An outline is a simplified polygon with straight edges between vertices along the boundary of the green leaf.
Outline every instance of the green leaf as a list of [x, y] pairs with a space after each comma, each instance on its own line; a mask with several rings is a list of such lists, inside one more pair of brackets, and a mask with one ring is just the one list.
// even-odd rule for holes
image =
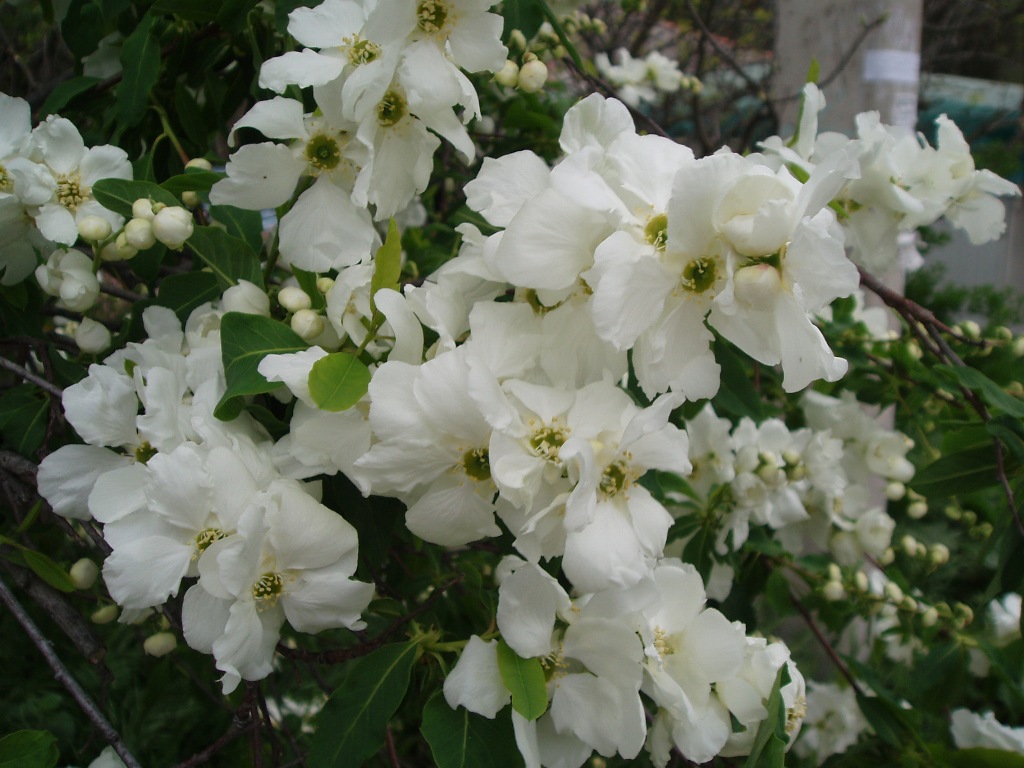
[[92, 188], [93, 195], [100, 204], [112, 211], [126, 218], [132, 218], [132, 205], [138, 199], [148, 199], [170, 206], [177, 206], [181, 203], [175, 196], [154, 183], [145, 181], [135, 181], [109, 178], [96, 181]]
[[161, 187], [177, 197], [186, 191], [193, 191], [207, 193], [216, 182], [226, 177], [225, 174], [197, 169], [186, 169], [185, 173], [174, 176], [161, 183]]
[[99, 77], [79, 76], [65, 81], [59, 84], [52, 90], [40, 109], [39, 114], [44, 115], [57, 114], [71, 101], [77, 96], [89, 90], [95, 85], [101, 81]]
[[235, 33], [239, 32], [243, 27], [250, 10], [258, 4], [258, 0], [222, 0], [217, 15], [217, 22], [222, 28]]
[[713, 552], [715, 544], [716, 530], [711, 520], [705, 519], [699, 529], [685, 545], [682, 558], [686, 562], [693, 564], [705, 581], [709, 578], [713, 562]]
[[502, 7], [502, 15], [505, 21], [502, 39], [507, 42], [510, 32], [516, 29], [521, 31], [527, 40], [531, 39], [538, 31], [545, 17], [540, 0], [504, 0]]
[[773, 768], [783, 768], [785, 749], [788, 738], [785, 729], [787, 713], [780, 690], [789, 682], [788, 667], [785, 663], [779, 669], [767, 701], [768, 716], [759, 724], [749, 756], [745, 764], [745, 768], [754, 768], [758, 766], [769, 766]]
[[424, 707], [421, 731], [430, 747], [437, 768], [476, 768], [481, 765], [490, 768], [521, 768], [523, 761], [516, 746], [514, 734], [507, 710], [500, 713], [492, 720], [476, 715], [461, 707], [455, 710], [450, 708], [441, 693], [437, 691]]
[[980, 371], [974, 368], [963, 366], [956, 366], [936, 365], [935, 370], [960, 385], [977, 393], [988, 406], [999, 409], [1018, 418], [1024, 418], [1024, 403], [1007, 393], [997, 384]]
[[210, 206], [209, 212], [212, 219], [216, 222], [222, 224], [230, 234], [245, 241], [253, 252], [257, 254], [261, 252], [263, 244], [263, 221], [261, 212], [243, 209], [228, 205]]
[[919, 471], [910, 483], [911, 487], [917, 492], [928, 498], [944, 498], [968, 493], [990, 487], [997, 482], [997, 467], [994, 446], [988, 445], [946, 455]]
[[857, 703], [868, 722], [879, 737], [896, 748], [901, 749], [908, 743], [913, 740], [913, 730], [902, 711], [898, 706], [887, 698], [880, 696], [869, 697], [858, 693], [856, 697]]
[[216, 300], [221, 296], [222, 292], [216, 277], [210, 272], [201, 271], [170, 275], [161, 282], [154, 304], [172, 309], [183, 324], [193, 310], [203, 303]]
[[186, 244], [199, 259], [211, 269], [222, 289], [226, 289], [237, 284], [239, 280], [245, 280], [263, 288], [263, 277], [258, 258], [244, 241], [232, 236], [220, 228], [200, 226], [196, 228]]
[[282, 384], [268, 382], [258, 371], [259, 362], [268, 354], [285, 354], [305, 350], [309, 346], [288, 327], [279, 321], [257, 315], [229, 312], [222, 317], [221, 324], [222, 357], [225, 369], [227, 389], [215, 409], [215, 417], [224, 420], [235, 419], [242, 407], [241, 396], [272, 391]]
[[66, 571], [50, 558], [42, 553], [27, 549], [22, 549], [20, 553], [24, 559], [27, 566], [41, 579], [55, 589], [65, 593], [75, 592], [75, 587]]
[[1024, 462], [1024, 422], [1011, 416], [1004, 414], [992, 419], [985, 425], [989, 433], [1003, 443], [1017, 462]]
[[384, 243], [374, 257], [374, 271], [371, 281], [371, 309], [373, 313], [377, 313], [374, 296], [381, 288], [389, 288], [398, 290], [401, 271], [401, 236], [394, 218], [389, 221], [388, 232]]
[[933, 756], [945, 759], [946, 763], [953, 768], [1024, 768], [1024, 755], [1002, 750], [986, 748], [973, 748], [953, 750], [937, 745], [930, 750]]
[[714, 345], [715, 357], [721, 367], [721, 382], [719, 390], [713, 400], [717, 410], [726, 412], [739, 417], [747, 416], [757, 422], [762, 421], [767, 415], [762, 397], [754, 386], [751, 374], [744, 361], [732, 346], [718, 340]]
[[0, 394], [0, 432], [3, 444], [25, 457], [33, 458], [34, 452], [43, 444], [49, 412], [49, 399], [40, 389], [31, 384], [25, 383], [13, 387]]
[[583, 69], [583, 64], [579, 54], [574, 45], [566, 33], [557, 14], [553, 10], [545, 0], [534, 0], [538, 5], [543, 16], [549, 23], [555, 32], [560, 42], [574, 63], [578, 68]]
[[147, 13], [133, 32], [125, 39], [120, 57], [123, 69], [123, 77], [116, 90], [116, 101], [119, 121], [122, 127], [130, 127], [139, 123], [146, 112], [151, 92], [158, 79], [161, 53], [158, 41], [152, 32], [154, 17]]
[[512, 695], [512, 707], [527, 720], [535, 720], [545, 713], [548, 706], [548, 701], [544, 671], [539, 659], [522, 659], [501, 639], [498, 644], [497, 655], [500, 676]]
[[60, 756], [55, 737], [51, 732], [38, 730], [20, 730], [0, 738], [0, 768], [52, 768], [57, 765]]
[[331, 696], [317, 718], [316, 729], [306, 763], [307, 768], [356, 768], [383, 746], [387, 724], [404, 697], [409, 684], [411, 670], [417, 656], [418, 643], [411, 643], [387, 645], [366, 656], [347, 663], [343, 681]]
[[152, 7], [152, 13], [173, 14], [188, 20], [200, 22], [212, 22], [216, 20], [220, 3], [213, 3], [208, 0], [157, 0]]
[[327, 355], [314, 363], [310, 371], [308, 382], [311, 397], [318, 407], [326, 411], [336, 412], [345, 410], [356, 404], [367, 393], [371, 375], [369, 369], [353, 355], [343, 352], [335, 352]]

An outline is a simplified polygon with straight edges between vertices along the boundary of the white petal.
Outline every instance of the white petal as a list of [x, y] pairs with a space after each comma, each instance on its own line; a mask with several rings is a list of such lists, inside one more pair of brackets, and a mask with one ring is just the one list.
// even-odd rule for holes
[[485, 641], [475, 635], [470, 638], [454, 668], [445, 679], [443, 686], [445, 701], [454, 709], [461, 705], [470, 711], [491, 719], [510, 702], [511, 695], [503, 683], [498, 666], [497, 657], [497, 640]]

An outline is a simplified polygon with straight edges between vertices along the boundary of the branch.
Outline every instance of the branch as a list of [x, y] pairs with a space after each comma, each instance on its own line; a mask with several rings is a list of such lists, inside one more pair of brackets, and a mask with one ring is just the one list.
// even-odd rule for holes
[[[570, 57], [566, 57], [561, 60], [578, 78], [587, 82], [597, 91], [607, 96], [617, 98], [617, 94], [614, 88], [606, 81], [601, 78], [586, 72], [577, 67]], [[650, 117], [637, 109], [623, 102], [635, 121], [643, 124], [648, 132], [666, 138], [671, 138], [667, 131]]]
[[112, 746], [127, 768], [141, 768], [140, 764], [123, 741], [118, 733], [60, 660], [49, 641], [35, 624], [2, 579], [0, 579], [0, 599], [8, 608], [20, 624], [33, 643], [42, 654], [53, 671], [56, 679], [65, 687], [88, 718]]
[[35, 384], [45, 391], [58, 399], [62, 397], [63, 390], [50, 383], [50, 382], [25, 368], [4, 357], [0, 356], [0, 367], [5, 368], [26, 381]]
[[858, 696], [864, 695], [859, 683], [834, 648], [821, 631], [810, 612], [794, 594], [790, 593], [790, 599], [792, 604], [801, 615], [831, 660], [840, 672], [849, 683]]

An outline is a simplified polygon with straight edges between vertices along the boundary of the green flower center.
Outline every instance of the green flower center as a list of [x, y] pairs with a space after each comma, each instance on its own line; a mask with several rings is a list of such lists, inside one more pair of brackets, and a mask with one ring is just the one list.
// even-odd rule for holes
[[465, 472], [469, 477], [479, 481], [491, 480], [491, 475], [489, 461], [489, 451], [485, 448], [477, 448], [467, 451], [463, 456], [463, 460], [462, 465]]
[[283, 592], [283, 580], [280, 574], [273, 572], [263, 574], [254, 584], [252, 588], [252, 594], [258, 610], [264, 610], [275, 606], [279, 597]]
[[433, 34], [438, 32], [443, 28], [448, 16], [448, 9], [446, 4], [440, 0], [422, 0], [417, 7], [417, 25], [423, 31], [429, 34]]
[[378, 123], [384, 127], [391, 127], [397, 124], [407, 113], [407, 102], [404, 96], [399, 92], [395, 90], [387, 91], [377, 107]]
[[541, 427], [532, 434], [529, 441], [532, 451], [538, 456], [550, 461], [557, 461], [559, 449], [565, 442], [567, 438], [567, 429], [554, 425]]
[[195, 538], [196, 550], [194, 558], [201, 554], [214, 542], [226, 537], [226, 535], [222, 530], [215, 528], [206, 528], [198, 533]]
[[332, 137], [321, 133], [312, 137], [306, 145], [305, 154], [307, 160], [315, 169], [323, 171], [330, 171], [337, 167], [341, 159], [341, 150], [337, 141]]
[[658, 250], [664, 250], [667, 242], [667, 214], [661, 213], [651, 217], [648, 221], [644, 231], [645, 239]]
[[603, 472], [599, 483], [598, 490], [601, 496], [606, 499], [613, 498], [624, 493], [632, 484], [635, 479], [634, 475], [625, 459], [620, 459], [607, 466]]
[[88, 198], [90, 190], [82, 186], [79, 173], [75, 172], [69, 175], [62, 175], [58, 177], [57, 182], [56, 195], [58, 203], [73, 213], [77, 211], [78, 207]]
[[348, 58], [350, 63], [355, 66], [358, 66], [369, 63], [377, 59], [382, 53], [380, 46], [370, 40], [360, 39], [357, 37], [355, 41], [351, 43], [348, 49]]
[[13, 191], [13, 182], [7, 169], [2, 165], [0, 165], [0, 193], [9, 193]]
[[148, 441], [145, 441], [135, 449], [134, 454], [135, 460], [140, 463], [145, 464], [154, 456], [158, 453], [157, 449], [153, 448]]
[[717, 274], [716, 262], [712, 258], [703, 257], [690, 261], [683, 270], [681, 281], [682, 288], [694, 293], [703, 293], [715, 285]]

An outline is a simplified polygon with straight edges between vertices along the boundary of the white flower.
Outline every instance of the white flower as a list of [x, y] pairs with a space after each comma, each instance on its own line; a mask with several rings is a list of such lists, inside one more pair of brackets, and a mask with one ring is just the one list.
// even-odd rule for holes
[[181, 250], [185, 242], [192, 235], [194, 228], [194, 221], [191, 212], [180, 206], [167, 206], [157, 212], [152, 222], [152, 227], [154, 238], [172, 250]]
[[1005, 725], [996, 720], [994, 714], [990, 712], [980, 715], [960, 707], [951, 713], [951, 732], [954, 742], [959, 749], [984, 748], [1024, 754], [1024, 727], [1013, 727]]
[[74, 311], [83, 312], [93, 306], [99, 296], [100, 290], [99, 282], [93, 271], [92, 260], [81, 251], [60, 249], [53, 252], [44, 264], [36, 268], [36, 276], [41, 288], [48, 294], [59, 298], [61, 305]]

